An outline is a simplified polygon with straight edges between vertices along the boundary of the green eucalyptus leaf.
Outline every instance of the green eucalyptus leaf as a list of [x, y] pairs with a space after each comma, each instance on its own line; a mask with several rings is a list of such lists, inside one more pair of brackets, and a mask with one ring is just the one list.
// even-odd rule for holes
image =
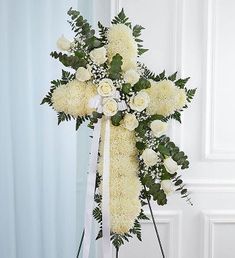
[[119, 126], [120, 124], [121, 119], [122, 121], [122, 112], [120, 111], [118, 111], [115, 115], [111, 117], [111, 121], [114, 126]]
[[138, 82], [133, 86], [134, 91], [140, 91], [144, 89], [150, 88], [151, 86], [150, 82], [146, 79], [144, 78], [140, 78]]
[[168, 148], [167, 148], [163, 145], [159, 144], [158, 147], [158, 151], [163, 155], [165, 155], [170, 156], [170, 152]]
[[119, 79], [121, 76], [121, 67], [123, 63], [122, 60], [122, 58], [120, 54], [116, 54], [115, 57], [114, 55], [110, 64], [109, 75], [110, 78], [116, 80], [114, 79]]
[[136, 148], [141, 151], [142, 149], [143, 151], [146, 147], [146, 144], [145, 144], [142, 142], [136, 142]]
[[130, 92], [131, 88], [132, 87], [130, 83], [124, 83], [122, 86], [122, 92], [125, 92], [123, 93], [128, 94]]

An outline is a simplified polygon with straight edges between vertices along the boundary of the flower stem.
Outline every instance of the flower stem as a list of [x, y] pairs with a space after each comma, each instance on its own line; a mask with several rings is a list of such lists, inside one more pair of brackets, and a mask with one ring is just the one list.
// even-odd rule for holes
[[116, 247], [116, 258], [120, 257], [119, 256], [119, 249], [120, 248]]
[[[147, 200], [148, 204], [152, 219], [154, 226], [155, 232], [157, 237], [161, 252], [163, 258], [165, 258], [165, 256], [161, 241], [159, 233], [157, 227], [155, 219], [153, 213], [152, 208], [150, 202], [150, 200], [147, 194]], [[144, 187], [146, 192], [147, 192], [145, 185]]]
[[83, 241], [84, 237], [85, 230], [83, 230], [80, 242], [77, 255], [76, 258], [78, 258], [80, 253]]

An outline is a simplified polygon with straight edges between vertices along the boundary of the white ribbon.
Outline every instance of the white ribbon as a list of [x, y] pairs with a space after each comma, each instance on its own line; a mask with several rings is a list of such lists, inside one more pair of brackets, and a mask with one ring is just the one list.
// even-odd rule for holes
[[86, 205], [85, 210], [85, 221], [84, 226], [85, 230], [84, 239], [83, 254], [83, 258], [89, 258], [90, 245], [91, 239], [92, 219], [92, 215], [94, 203], [94, 195], [96, 179], [96, 175], [98, 156], [99, 143], [100, 135], [101, 123], [100, 118], [97, 123], [95, 125], [93, 132], [93, 137], [91, 145], [91, 150], [89, 164], [88, 174], [87, 181], [86, 200], [85, 205]]
[[105, 129], [104, 145], [103, 160], [103, 183], [102, 204], [102, 222], [103, 242], [103, 258], [111, 258], [112, 256], [112, 251], [110, 239], [110, 207], [109, 202], [110, 198], [109, 185], [110, 162], [110, 118], [106, 116]]

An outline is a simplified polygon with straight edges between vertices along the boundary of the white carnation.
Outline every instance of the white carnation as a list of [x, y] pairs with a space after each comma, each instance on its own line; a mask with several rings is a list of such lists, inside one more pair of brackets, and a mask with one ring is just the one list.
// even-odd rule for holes
[[53, 108], [58, 112], [64, 112], [71, 115], [75, 117], [79, 116], [90, 115], [94, 109], [90, 108], [88, 103], [89, 103], [90, 98], [95, 97], [93, 96], [97, 95], [97, 91], [95, 85], [90, 82], [80, 82], [76, 80], [73, 80], [66, 84], [58, 87], [54, 90], [52, 94], [52, 98]]
[[167, 193], [167, 195], [172, 193], [174, 191], [174, 187], [171, 181], [172, 180], [162, 180], [161, 183], [161, 187], [165, 193], [166, 195]]
[[[127, 130], [122, 126], [113, 126], [111, 123], [110, 130], [110, 141], [112, 142], [110, 150], [110, 223], [111, 231], [115, 233], [122, 234], [129, 232], [130, 228], [132, 228], [135, 220], [140, 212], [141, 206], [139, 196], [141, 189], [141, 184], [137, 176], [138, 168], [138, 163], [136, 147], [135, 148], [136, 141], [135, 132]], [[103, 155], [104, 149], [105, 127], [104, 119], [102, 119], [100, 151], [100, 157], [98, 167], [98, 171], [101, 176], [103, 173]], [[102, 193], [102, 182], [100, 188]], [[130, 149], [129, 146], [133, 146]]]
[[139, 80], [140, 76], [138, 72], [136, 70], [132, 69], [129, 70], [124, 73], [124, 79], [126, 83], [130, 83], [132, 85], [136, 84]]
[[107, 58], [106, 54], [106, 50], [105, 47], [100, 47], [102, 48], [97, 48], [91, 51], [90, 53], [90, 57], [93, 62], [99, 65], [100, 65], [106, 62]]
[[149, 149], [145, 149], [142, 154], [142, 159], [143, 157], [144, 163], [148, 166], [153, 166], [157, 164], [160, 160], [157, 154], [154, 150], [147, 148]]
[[132, 30], [127, 26], [123, 24], [113, 24], [108, 31], [107, 36], [108, 41], [107, 48], [107, 54], [109, 62], [111, 62], [113, 57], [117, 54], [117, 53], [121, 55], [123, 59], [122, 70], [125, 71], [132, 69], [136, 69], [137, 67], [137, 55], [138, 53], [137, 48], [137, 44], [132, 34]]
[[159, 82], [150, 81], [151, 83], [151, 87], [145, 91], [149, 94], [150, 100], [149, 107], [148, 105], [147, 111], [150, 115], [159, 114], [159, 115], [168, 116], [172, 114], [178, 109], [179, 101], [179, 96], [178, 89], [172, 81], [168, 80], [164, 80]]
[[164, 165], [166, 169], [170, 174], [174, 174], [178, 169], [178, 166], [176, 162], [170, 157], [169, 157], [165, 159], [164, 160]]
[[83, 67], [79, 67], [76, 73], [76, 75], [75, 75], [77, 80], [83, 82], [87, 81], [91, 79], [91, 75], [88, 69], [87, 69]]
[[134, 114], [129, 114], [131, 113], [127, 114], [124, 117], [123, 122], [123, 126], [130, 131], [132, 131], [136, 128], [138, 127], [139, 123]]
[[186, 89], [181, 89], [177, 88], [177, 94], [178, 100], [176, 104], [176, 109], [181, 109], [186, 105], [187, 101], [187, 96], [185, 90]]
[[138, 92], [136, 96], [134, 96], [130, 99], [130, 103], [129, 104], [132, 110], [136, 110], [136, 111], [140, 112], [147, 108], [149, 104], [150, 98], [149, 100], [149, 95], [145, 92], [143, 91], [139, 91], [141, 92]]
[[112, 116], [116, 114], [118, 110], [118, 105], [116, 101], [112, 98], [105, 98], [103, 101], [103, 111], [104, 115], [108, 116]]
[[151, 122], [150, 127], [154, 136], [159, 137], [160, 137], [165, 134], [166, 131], [168, 126], [166, 122], [163, 122], [159, 120], [154, 120], [156, 121]]
[[115, 88], [111, 79], [104, 79], [100, 81], [98, 86], [97, 90], [100, 96], [106, 97], [114, 95], [115, 91]]
[[65, 35], [62, 35], [57, 41], [57, 45], [58, 49], [63, 50], [61, 51], [66, 51], [70, 50], [71, 46], [71, 43], [68, 39], [63, 36]]

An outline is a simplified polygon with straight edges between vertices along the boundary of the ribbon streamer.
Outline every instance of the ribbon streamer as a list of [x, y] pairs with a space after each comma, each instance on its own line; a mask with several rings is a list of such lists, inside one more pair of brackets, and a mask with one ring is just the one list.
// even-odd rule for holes
[[96, 174], [98, 157], [99, 141], [100, 137], [101, 123], [100, 118], [97, 123], [95, 125], [93, 132], [93, 136], [91, 146], [91, 150], [89, 164], [88, 174], [87, 181], [86, 200], [85, 205], [86, 205], [85, 210], [85, 221], [84, 225], [85, 231], [84, 239], [83, 254], [83, 258], [89, 258], [90, 245], [91, 239], [92, 219], [92, 215], [94, 203], [94, 194], [96, 179]]
[[110, 208], [109, 204], [110, 196], [109, 185], [110, 165], [110, 118], [106, 116], [105, 127], [104, 147], [103, 160], [103, 183], [102, 204], [102, 221], [103, 241], [103, 258], [111, 258], [112, 256], [112, 251], [110, 239]]

